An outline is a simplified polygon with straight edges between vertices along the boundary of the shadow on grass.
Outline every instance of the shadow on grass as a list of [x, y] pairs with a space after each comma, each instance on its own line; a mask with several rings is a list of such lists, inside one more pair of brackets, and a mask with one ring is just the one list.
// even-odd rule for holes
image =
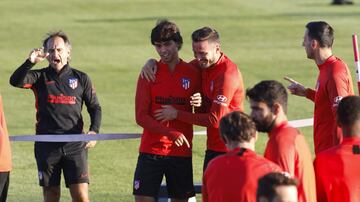
[[323, 8], [336, 7], [340, 7], [338, 8], [342, 7], [346, 8], [347, 7], [352, 7], [357, 6], [356, 4], [352, 4], [348, 5], [349, 4], [341, 5], [334, 5], [332, 4], [332, 0], [328, 0], [328, 3], [316, 2], [312, 1], [314, 2], [298, 3], [299, 6], [306, 7], [314, 7]]

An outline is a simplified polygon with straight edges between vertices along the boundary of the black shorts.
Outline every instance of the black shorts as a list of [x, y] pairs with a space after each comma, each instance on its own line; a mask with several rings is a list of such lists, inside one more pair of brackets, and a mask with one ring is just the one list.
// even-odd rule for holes
[[195, 196], [193, 181], [192, 162], [192, 157], [183, 157], [165, 156], [150, 154], [140, 153], [138, 159], [137, 165], [134, 176], [133, 187], [133, 194], [141, 196], [148, 196], [152, 197], [157, 198], [159, 191], [160, 185], [165, 174], [167, 187], [168, 194], [170, 198], [179, 199], [186, 199]]
[[9, 185], [9, 178], [10, 172], [0, 172], [0, 202], [5, 202], [7, 198], [8, 189]]
[[205, 173], [205, 171], [210, 161], [218, 156], [227, 153], [225, 152], [219, 152], [211, 150], [206, 150], [205, 155], [203, 167], [203, 173]]
[[37, 162], [39, 182], [39, 185], [47, 187], [52, 186], [59, 186], [61, 179], [61, 171], [63, 171], [65, 180], [66, 187], [72, 184], [85, 183], [89, 183], [89, 179], [87, 159], [88, 157], [87, 151], [84, 147], [85, 143], [74, 144], [62, 143], [43, 143], [35, 142], [35, 157]]

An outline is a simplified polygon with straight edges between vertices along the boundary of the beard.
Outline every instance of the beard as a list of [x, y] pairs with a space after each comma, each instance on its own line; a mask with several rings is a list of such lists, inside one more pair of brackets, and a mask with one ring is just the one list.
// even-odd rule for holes
[[255, 119], [253, 120], [255, 123], [257, 130], [257, 131], [262, 132], [266, 132], [266, 133], [270, 132], [273, 127], [275, 121], [275, 117], [273, 120], [272, 115], [267, 115], [269, 116], [264, 117], [264, 119], [260, 120], [255, 120]]
[[309, 51], [310, 50], [305, 50], [306, 54], [308, 59], [314, 59], [314, 53]]
[[215, 55], [213, 55], [209, 58], [201, 59], [198, 61], [199, 66], [202, 68], [208, 68], [214, 65], [217, 61]]

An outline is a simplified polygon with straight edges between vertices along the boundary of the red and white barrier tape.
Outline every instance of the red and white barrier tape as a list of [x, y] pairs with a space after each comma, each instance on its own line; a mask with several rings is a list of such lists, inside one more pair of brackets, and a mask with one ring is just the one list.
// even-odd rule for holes
[[360, 71], [359, 54], [358, 46], [357, 35], [355, 34], [352, 35], [352, 40], [354, 56], [355, 65], [356, 75], [356, 81], [357, 81], [359, 96], [360, 94]]

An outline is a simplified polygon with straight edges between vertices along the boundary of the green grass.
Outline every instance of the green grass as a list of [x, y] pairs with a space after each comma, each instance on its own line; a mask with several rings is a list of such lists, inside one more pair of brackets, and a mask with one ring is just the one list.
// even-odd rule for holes
[[[288, 75], [308, 86], [314, 86], [318, 71], [313, 61], [308, 60], [301, 46], [305, 23], [312, 20], [325, 20], [335, 28], [336, 39], [333, 52], [347, 62], [353, 74], [353, 59], [351, 43], [351, 33], [360, 33], [360, 0], [355, 0], [355, 6], [334, 7], [329, 5], [330, 0], [254, 0], [250, 1], [228, 0], [221, 1], [207, 0], [192, 1], [188, 0], [177, 1], [155, 0], [93, 0], [85, 1], [75, 0], [53, 1], [39, 0], [35, 1], [4, 0], [0, 2], [0, 59], [1, 63], [0, 74], [0, 91], [3, 97], [8, 128], [11, 135], [34, 134], [35, 120], [34, 97], [31, 91], [12, 88], [8, 83], [9, 75], [27, 58], [30, 49], [41, 46], [41, 40], [49, 30], [63, 30], [68, 33], [73, 45], [71, 65], [88, 73], [96, 87], [103, 111], [102, 133], [138, 133], [142, 130], [134, 122], [134, 98], [135, 86], [140, 68], [147, 58], [157, 56], [149, 40], [150, 31], [158, 18], [167, 18], [177, 23], [181, 29], [184, 40], [184, 45], [180, 55], [186, 60], [192, 59], [190, 39], [191, 32], [203, 26], [215, 27], [220, 33], [223, 51], [238, 65], [243, 75], [246, 89], [259, 81], [265, 79], [274, 79], [282, 81], [283, 76]], [[103, 141], [90, 151], [89, 159], [91, 172], [90, 196], [93, 201], [132, 201], [132, 178], [138, 152], [139, 140]], [[8, 201], [42, 201], [41, 189], [37, 184], [37, 174], [33, 151], [33, 143], [24, 143], [16, 142], [11, 144], [13, 153], [13, 168]], [[311, 102], [301, 98], [290, 96], [289, 103], [289, 119], [308, 118], [312, 116], [313, 106]], [[196, 182], [201, 182], [201, 170], [205, 146], [205, 136], [199, 136], [194, 138], [194, 173]], [[262, 153], [266, 142], [266, 135], [262, 135], [257, 146], [257, 153]], [[312, 147], [312, 127], [302, 129]], [[68, 191], [63, 188], [62, 201], [70, 201]], [[245, 111], [249, 112], [247, 102]], [[45, 63], [36, 67], [46, 66]]]

